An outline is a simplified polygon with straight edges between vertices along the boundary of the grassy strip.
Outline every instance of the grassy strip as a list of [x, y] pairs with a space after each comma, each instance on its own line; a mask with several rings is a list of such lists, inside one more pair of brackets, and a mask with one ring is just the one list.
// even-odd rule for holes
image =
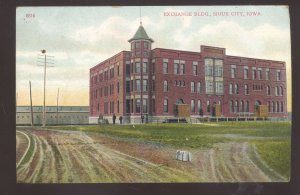
[[118, 125], [109, 125], [77, 126], [67, 126], [49, 127], [53, 129], [68, 130], [75, 130], [91, 132], [96, 132], [107, 135], [124, 138], [132, 138], [144, 141], [158, 142], [159, 143], [182, 147], [193, 148], [210, 148], [213, 144], [222, 142], [233, 141], [240, 141], [236, 138], [225, 138], [221, 136], [213, 136], [211, 135], [234, 134], [247, 136], [268, 137], [285, 139], [290, 137], [291, 129], [291, 124], [288, 122], [278, 122], [274, 123], [268, 122], [236, 122], [232, 123], [218, 123], [218, 125], [207, 125], [199, 124], [195, 125], [187, 124], [158, 124], [132, 125], [126, 125], [122, 126]]
[[264, 162], [265, 161], [268, 165], [268, 166], [289, 180], [290, 176], [291, 155], [291, 144], [290, 140], [286, 140], [284, 141], [253, 141], [256, 147], [257, 152]]
[[34, 148], [34, 141], [32, 137], [30, 136], [29, 135], [30, 141], [31, 143], [27, 153], [26, 154], [24, 158], [18, 167], [17, 170], [23, 165], [27, 163], [30, 159], [33, 154]]

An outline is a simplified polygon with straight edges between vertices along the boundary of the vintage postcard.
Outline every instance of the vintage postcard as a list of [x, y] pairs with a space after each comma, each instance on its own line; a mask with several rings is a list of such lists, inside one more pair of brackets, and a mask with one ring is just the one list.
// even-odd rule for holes
[[291, 173], [291, 48], [289, 6], [121, 6], [111, 7], [92, 6], [88, 7], [16, 7], [16, 179], [18, 183], [132, 183], [249, 182], [289, 182]]

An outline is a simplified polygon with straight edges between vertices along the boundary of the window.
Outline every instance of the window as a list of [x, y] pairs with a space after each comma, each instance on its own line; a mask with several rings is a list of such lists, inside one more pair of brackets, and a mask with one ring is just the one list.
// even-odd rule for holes
[[246, 108], [245, 111], [248, 112], [249, 112], [249, 101], [247, 99], [246, 103], [246, 107], [245, 105]]
[[193, 64], [193, 75], [197, 76], [196, 75], [198, 74], [198, 70], [196, 69], [198, 69], [198, 65], [197, 64]]
[[278, 96], [279, 94], [279, 87], [277, 85], [275, 88], [275, 96]]
[[148, 63], [147, 62], [143, 62], [143, 73], [147, 73], [148, 71]]
[[174, 74], [179, 74], [179, 63], [175, 63], [174, 61]]
[[239, 103], [236, 99], [235, 104], [235, 111], [238, 112], [239, 112]]
[[200, 93], [201, 93], [201, 82], [198, 82], [197, 85], [197, 92]]
[[248, 79], [248, 75], [249, 69], [248, 71], [248, 66], [244, 66], [244, 79]]
[[141, 73], [141, 69], [140, 62], [136, 62], [138, 63], [135, 63], [135, 73]]
[[247, 84], [246, 85], [245, 83], [244, 88], [245, 95], [249, 95], [249, 88]]
[[202, 108], [201, 100], [198, 100], [198, 113], [200, 113]]
[[181, 75], [185, 74], [185, 64], [180, 64], [180, 73]]
[[279, 70], [277, 70], [277, 74], [276, 75], [277, 81], [280, 81], [281, 79], [281, 71]]
[[120, 108], [119, 99], [117, 102], [117, 113], [119, 113], [119, 106]]
[[280, 92], [280, 96], [283, 96], [283, 87], [281, 86], [279, 87], [280, 91], [279, 89]]
[[163, 62], [163, 73], [166, 74], [168, 73], [168, 62]]
[[130, 83], [130, 91], [134, 91], [134, 83], [133, 82], [135, 81], [131, 80]]
[[117, 67], [117, 76], [119, 76], [119, 64]]
[[[120, 83], [118, 81], [117, 86], [117, 93], [119, 93], [120, 87]], [[130, 84], [129, 83], [129, 85], [130, 85]]]
[[234, 104], [232, 99], [230, 102], [230, 112], [233, 113], [234, 113]]
[[270, 80], [270, 72], [269, 68], [266, 68], [266, 80]]
[[163, 91], [166, 92], [168, 91], [168, 81], [166, 80], [164, 80], [163, 87]]
[[195, 100], [191, 100], [191, 112], [193, 112], [194, 114], [195, 110]]
[[149, 47], [149, 46], [148, 42], [143, 42], [144, 44], [144, 49], [148, 49]]
[[267, 86], [266, 90], [267, 88], [267, 95], [271, 95], [270, 86]]
[[231, 65], [231, 78], [236, 78], [236, 65]]
[[207, 112], [210, 113], [210, 101], [208, 99], [207, 104]]
[[104, 114], [108, 114], [108, 102], [105, 102], [104, 105]]
[[281, 100], [281, 107], [280, 112], [284, 112], [284, 104]]
[[156, 108], [156, 104], [155, 99], [152, 99], [152, 112], [156, 113], [154, 112], [156, 112], [155, 106]]
[[155, 80], [153, 80], [152, 85], [152, 91], [155, 91]]
[[152, 73], [155, 73], [155, 63], [153, 61], [152, 66]]
[[262, 80], [262, 69], [260, 68], [258, 68], [258, 79], [261, 80]]
[[131, 103], [130, 99], [127, 99], [126, 102], [126, 113], [130, 113], [130, 107], [131, 107], [130, 103]]
[[213, 59], [209, 58], [208, 58], [206, 59], [205, 60], [205, 76], [212, 76], [213, 74]]
[[130, 81], [126, 81], [126, 93], [130, 93]]
[[272, 102], [268, 101], [268, 112], [271, 112], [271, 103]]
[[215, 76], [218, 77], [223, 77], [223, 60], [216, 59], [215, 62]]
[[141, 90], [141, 86], [140, 79], [138, 79], [136, 80], [136, 84], [135, 88], [137, 92], [140, 92]]
[[235, 84], [234, 92], [235, 94], [239, 94], [239, 89], [238, 84]]
[[244, 110], [244, 102], [245, 101], [241, 100], [240, 105], [240, 111], [243, 112], [244, 112], [245, 108]]
[[143, 99], [143, 113], [147, 113], [148, 111], [148, 104], [147, 99]]
[[256, 68], [254, 66], [252, 69], [252, 79], [255, 80], [256, 78]]
[[191, 82], [191, 93], [195, 93], [195, 82]]
[[130, 64], [126, 64], [126, 76], [129, 76], [130, 74]]
[[165, 98], [164, 101], [164, 112], [168, 112], [168, 99]]
[[216, 86], [216, 93], [219, 94], [223, 94], [223, 81], [217, 81], [215, 82]]
[[148, 81], [149, 80], [145, 79], [143, 81], [143, 92], [149, 91], [148, 90]]
[[233, 94], [233, 85], [231, 84], [229, 84], [229, 94]]
[[141, 104], [140, 99], [136, 99], [136, 113], [140, 113]]
[[214, 91], [213, 86], [213, 81], [206, 81], [206, 93], [210, 93], [209, 94], [213, 93], [213, 89]]
[[140, 48], [141, 44], [141, 42], [135, 42], [135, 47], [136, 49]]

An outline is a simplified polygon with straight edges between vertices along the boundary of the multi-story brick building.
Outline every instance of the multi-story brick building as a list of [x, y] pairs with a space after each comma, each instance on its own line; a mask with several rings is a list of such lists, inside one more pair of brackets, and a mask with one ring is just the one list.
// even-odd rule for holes
[[90, 69], [90, 123], [97, 122], [99, 116], [111, 120], [113, 114], [127, 120], [145, 117], [173, 117], [177, 115], [176, 104], [189, 104], [191, 117], [208, 116], [215, 116], [215, 105], [220, 105], [221, 116], [230, 117], [254, 114], [259, 105], [266, 105], [269, 117], [287, 117], [286, 69], [285, 62], [226, 55], [226, 49], [200, 45], [200, 52], [194, 52], [160, 48], [152, 49], [153, 40], [149, 37], [141, 24], [134, 36], [129, 41], [131, 50], [121, 52], [102, 62]]

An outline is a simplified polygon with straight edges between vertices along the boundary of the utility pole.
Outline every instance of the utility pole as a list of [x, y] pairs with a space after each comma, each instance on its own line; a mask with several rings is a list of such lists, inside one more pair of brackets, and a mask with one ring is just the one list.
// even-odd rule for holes
[[57, 98], [57, 106], [56, 119], [56, 123], [58, 126], [58, 107], [59, 93], [59, 89], [58, 87]]
[[[46, 100], [46, 70], [47, 64], [49, 64], [48, 60], [47, 62], [47, 57], [54, 57], [52, 56], [47, 56], [46, 54], [46, 50], [44, 49], [40, 51], [42, 52], [40, 53], [42, 53], [44, 57], [43, 61], [44, 71], [44, 91], [43, 95], [44, 93], [43, 102], [43, 118], [42, 127], [45, 127], [46, 125], [46, 108], [45, 104]], [[52, 63], [50, 62], [50, 64], [54, 64]]]
[[46, 123], [46, 115], [45, 100], [46, 86], [45, 88], [46, 84], [46, 56], [45, 52], [46, 54], [46, 50], [42, 50], [42, 53], [45, 54], [44, 57], [45, 57], [44, 66], [44, 91], [43, 106], [43, 122], [42, 126], [45, 127]]
[[30, 103], [31, 117], [31, 126], [34, 126], [33, 118], [33, 114], [32, 101], [31, 85], [31, 81], [29, 81], [30, 95]]

